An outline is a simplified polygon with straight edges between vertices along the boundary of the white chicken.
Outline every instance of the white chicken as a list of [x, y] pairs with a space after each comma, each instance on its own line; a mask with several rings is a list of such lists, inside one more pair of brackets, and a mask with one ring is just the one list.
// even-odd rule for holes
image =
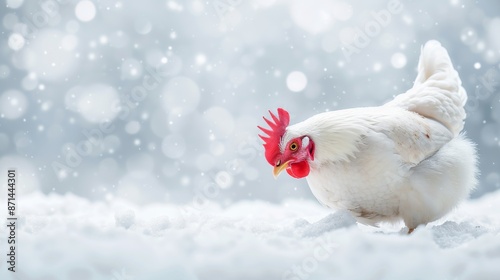
[[259, 127], [267, 136], [263, 136], [266, 160], [274, 167], [275, 178], [285, 169], [294, 178], [306, 178], [312, 192], [321, 203], [331, 208], [348, 210], [363, 224], [376, 225], [380, 222], [394, 222], [403, 220], [410, 233], [417, 227], [441, 218], [466, 198], [476, 184], [477, 170], [477, 156], [474, 144], [461, 133], [466, 115], [464, 108], [467, 98], [466, 93], [446, 51], [438, 41], [428, 41], [422, 49], [418, 67], [418, 74], [413, 87], [383, 106], [341, 110], [317, 114], [302, 122], [289, 126], [289, 114], [280, 108], [277, 116], [271, 113], [272, 121], [265, 119], [271, 129]]

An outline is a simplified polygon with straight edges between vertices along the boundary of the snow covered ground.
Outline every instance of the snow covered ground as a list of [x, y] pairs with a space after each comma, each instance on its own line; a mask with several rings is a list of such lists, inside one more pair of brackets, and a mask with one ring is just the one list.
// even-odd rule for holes
[[[447, 217], [424, 228], [418, 228], [412, 235], [406, 235], [399, 225], [376, 228], [357, 225], [347, 213], [334, 213], [312, 201], [289, 200], [280, 205], [257, 201], [243, 201], [224, 208], [214, 204], [198, 208], [188, 205], [181, 206], [156, 204], [139, 207], [122, 200], [107, 202], [92, 202], [74, 195], [45, 195], [38, 193], [29, 194], [22, 199], [20, 227], [18, 234], [19, 245], [17, 278], [11, 273], [1, 279], [107, 279], [121, 280], [134, 279], [316, 279], [497, 279], [500, 274], [500, 218], [498, 211], [500, 192], [494, 192], [476, 200], [467, 201]], [[0, 265], [0, 271], [6, 272], [4, 253]], [[1, 234], [0, 244], [6, 244], [5, 234]]]

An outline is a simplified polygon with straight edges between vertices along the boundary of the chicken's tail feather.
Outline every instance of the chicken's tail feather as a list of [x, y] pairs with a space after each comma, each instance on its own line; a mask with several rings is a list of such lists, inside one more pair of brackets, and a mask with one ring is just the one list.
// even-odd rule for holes
[[464, 108], [467, 99], [467, 95], [456, 70], [454, 69], [447, 51], [439, 42], [433, 40], [426, 43], [421, 52], [418, 68], [418, 74], [412, 89], [403, 94], [398, 95], [394, 100], [385, 105], [401, 107], [407, 110], [415, 112], [424, 116], [438, 121], [447, 127], [456, 136], [463, 129], [464, 121], [466, 114]]

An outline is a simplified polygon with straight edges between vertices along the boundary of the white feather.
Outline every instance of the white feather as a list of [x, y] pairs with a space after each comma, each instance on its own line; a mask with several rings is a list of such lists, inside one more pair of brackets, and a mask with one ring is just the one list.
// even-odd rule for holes
[[443, 216], [467, 196], [476, 183], [476, 152], [473, 144], [461, 134], [465, 113], [463, 106], [467, 98], [466, 93], [445, 49], [437, 41], [429, 41], [423, 49], [419, 64], [419, 72], [413, 88], [382, 107], [357, 108], [324, 113], [316, 115], [302, 122], [288, 127], [282, 142], [287, 143], [290, 139], [306, 135], [314, 142], [316, 148], [314, 161], [310, 162], [311, 170], [307, 180], [313, 193], [321, 203], [330, 207], [350, 210], [362, 223], [373, 224], [383, 221], [403, 220], [409, 228], [433, 221]]
[[464, 108], [467, 99], [467, 95], [456, 70], [454, 69], [446, 49], [444, 49], [438, 41], [429, 41], [423, 47], [418, 66], [419, 71], [416, 79], [413, 88], [403, 94], [398, 95], [394, 100], [384, 105], [389, 107], [394, 106], [418, 113], [423, 116], [437, 120], [447, 127], [456, 136], [463, 128], [466, 115]]

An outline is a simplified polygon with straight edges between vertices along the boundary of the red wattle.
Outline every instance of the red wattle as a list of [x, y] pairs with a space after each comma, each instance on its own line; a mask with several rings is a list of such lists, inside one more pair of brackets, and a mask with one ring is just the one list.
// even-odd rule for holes
[[286, 170], [289, 175], [295, 178], [301, 178], [305, 177], [309, 174], [310, 170], [310, 167], [307, 161], [301, 161], [303, 162], [292, 163]]

